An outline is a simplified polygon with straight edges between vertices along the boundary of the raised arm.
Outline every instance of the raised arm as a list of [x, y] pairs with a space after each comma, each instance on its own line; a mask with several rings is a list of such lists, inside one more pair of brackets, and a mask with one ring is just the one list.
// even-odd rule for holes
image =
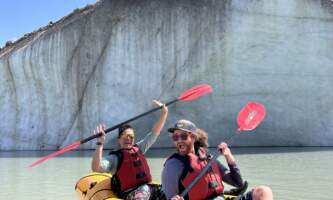
[[154, 103], [158, 105], [158, 106], [162, 106], [161, 114], [159, 119], [154, 125], [152, 129], [152, 133], [156, 136], [159, 136], [161, 131], [164, 126], [165, 122], [167, 118], [168, 113], [168, 109], [166, 105], [156, 100], [154, 100]]
[[230, 165], [236, 165], [236, 162], [227, 144], [223, 142], [219, 144], [218, 147], [218, 148], [220, 152], [225, 158], [229, 166]]
[[97, 138], [96, 148], [95, 152], [93, 156], [91, 167], [93, 172], [102, 172], [101, 166], [101, 162], [103, 154], [103, 147], [105, 140], [105, 134], [104, 129], [105, 131], [105, 127], [104, 125], [101, 125], [97, 126], [96, 130], [94, 130], [94, 134], [96, 134], [100, 132], [104, 134], [101, 137]]
[[223, 176], [223, 180], [229, 184], [234, 186], [237, 187], [241, 187], [243, 183], [239, 168], [237, 167], [235, 159], [232, 154], [230, 149], [229, 148], [226, 143], [220, 143], [222, 144], [218, 145], [218, 148], [220, 152], [225, 158], [227, 162], [229, 168], [229, 172], [227, 174], [227, 170], [220, 167], [221, 172], [222, 170]]

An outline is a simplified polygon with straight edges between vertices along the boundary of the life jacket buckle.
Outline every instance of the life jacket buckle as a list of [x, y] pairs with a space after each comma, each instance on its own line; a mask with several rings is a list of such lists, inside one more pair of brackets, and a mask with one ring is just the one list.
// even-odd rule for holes
[[133, 163], [134, 166], [137, 167], [142, 165], [142, 164], [141, 160], [135, 160]]
[[141, 179], [145, 177], [146, 176], [145, 172], [140, 172], [136, 174], [136, 179]]
[[208, 187], [211, 188], [216, 188], [218, 185], [217, 181], [212, 181], [214, 182], [209, 182]]

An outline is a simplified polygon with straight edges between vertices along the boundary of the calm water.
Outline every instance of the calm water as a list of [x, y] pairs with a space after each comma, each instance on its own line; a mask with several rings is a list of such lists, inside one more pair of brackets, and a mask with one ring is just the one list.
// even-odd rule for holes
[[[232, 148], [241, 170], [243, 177], [250, 183], [250, 187], [257, 185], [264, 184], [270, 186], [273, 190], [276, 200], [312, 200], [316, 199], [323, 200], [333, 200], [333, 148]], [[76, 181], [81, 177], [90, 172], [90, 166], [92, 151], [76, 151], [67, 153], [63, 156], [54, 158], [34, 168], [28, 167], [32, 162], [44, 155], [52, 152], [0, 152], [0, 173], [1, 181], [0, 188], [1, 194], [0, 199], [13, 200], [78, 200], [74, 188]], [[151, 150], [148, 154], [154, 179], [158, 181], [160, 180], [161, 167], [165, 158], [170, 152], [170, 150]]]

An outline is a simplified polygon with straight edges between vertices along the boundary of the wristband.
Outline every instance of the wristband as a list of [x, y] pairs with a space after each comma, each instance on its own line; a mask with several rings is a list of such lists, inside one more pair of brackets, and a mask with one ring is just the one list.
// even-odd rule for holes
[[97, 147], [98, 146], [103, 145], [103, 143], [101, 142], [96, 142]]

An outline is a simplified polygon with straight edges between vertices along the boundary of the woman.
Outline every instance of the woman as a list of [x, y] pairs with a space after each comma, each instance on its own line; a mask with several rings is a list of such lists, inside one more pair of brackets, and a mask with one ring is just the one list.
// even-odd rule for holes
[[102, 136], [98, 138], [96, 149], [92, 161], [92, 170], [95, 172], [108, 172], [112, 174], [111, 185], [113, 191], [120, 197], [127, 200], [148, 200], [151, 196], [151, 190], [156, 189], [147, 184], [152, 181], [152, 177], [150, 171], [147, 161], [144, 155], [146, 152], [156, 140], [160, 133], [166, 121], [168, 113], [168, 108], [163, 104], [155, 100], [154, 102], [159, 106], [163, 106], [159, 120], [155, 124], [150, 132], [139, 142], [135, 143], [135, 131], [129, 124], [125, 124], [120, 127], [118, 133], [118, 139], [119, 149], [111, 152], [111, 154], [102, 159], [103, 147], [105, 140], [105, 126], [99, 125], [94, 133], [95, 134], [102, 132]]

